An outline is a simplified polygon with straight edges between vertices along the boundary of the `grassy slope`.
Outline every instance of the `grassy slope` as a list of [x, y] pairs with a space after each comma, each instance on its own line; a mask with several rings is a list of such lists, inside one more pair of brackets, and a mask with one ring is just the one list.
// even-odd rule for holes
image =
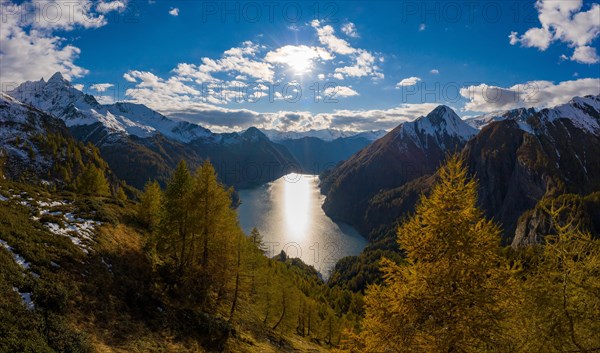
[[[44, 190], [0, 180], [0, 194], [9, 199], [0, 202], [0, 237], [12, 250], [0, 245], [0, 352], [52, 352], [56, 351], [87, 352], [202, 352], [203, 334], [182, 329], [178, 314], [169, 310], [160, 289], [154, 286], [152, 266], [144, 250], [146, 233], [136, 225], [133, 215], [134, 203], [124, 203], [111, 199], [78, 196], [67, 193], [52, 196]], [[236, 334], [225, 344], [225, 351], [238, 352], [322, 352], [328, 349], [291, 333], [282, 335], [266, 328], [253, 312], [241, 308], [235, 326]], [[82, 240], [88, 255], [66, 236], [52, 233], [41, 223], [56, 223], [66, 227], [69, 223], [63, 216], [69, 213], [87, 220], [99, 221], [91, 241]], [[31, 293], [36, 307], [29, 311], [14, 286], [20, 293]], [[23, 268], [16, 263], [13, 253], [23, 256], [30, 268]], [[53, 207], [37, 205], [37, 201], [68, 201]]]

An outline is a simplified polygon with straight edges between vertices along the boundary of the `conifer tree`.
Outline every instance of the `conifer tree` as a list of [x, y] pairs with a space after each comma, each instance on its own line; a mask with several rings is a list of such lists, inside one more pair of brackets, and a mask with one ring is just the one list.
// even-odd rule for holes
[[144, 191], [140, 197], [140, 202], [138, 206], [138, 220], [151, 229], [154, 229], [157, 225], [160, 219], [160, 214], [163, 195], [162, 191], [158, 182], [154, 181], [145, 183]]
[[81, 193], [83, 193], [104, 196], [110, 195], [110, 187], [108, 182], [104, 174], [104, 171], [97, 167], [91, 162], [83, 171], [81, 175], [78, 177], [77, 184], [77, 190]]
[[522, 283], [523, 298], [515, 308], [516, 319], [512, 324], [514, 338], [524, 352], [589, 352], [600, 351], [600, 240], [592, 238], [591, 234], [583, 227], [581, 218], [577, 216], [582, 206], [580, 202], [562, 198], [561, 202], [554, 199], [549, 206], [543, 209], [550, 216], [555, 233], [546, 237], [537, 265]]
[[231, 191], [226, 189], [219, 183], [214, 168], [207, 160], [192, 176], [184, 162], [180, 163], [168, 184], [164, 196], [162, 216], [156, 236], [156, 251], [162, 265], [163, 272], [170, 287], [178, 290], [179, 294], [189, 299], [189, 305], [196, 305], [202, 310], [216, 310], [219, 304], [224, 304], [230, 296], [239, 295], [242, 266], [242, 246], [238, 249], [238, 241], [243, 235], [237, 223], [236, 213], [231, 207]]
[[438, 171], [438, 180], [428, 197], [422, 196], [414, 215], [398, 228], [398, 243], [406, 253], [407, 265], [400, 265], [384, 259], [382, 269], [385, 275], [385, 286], [371, 286], [365, 298], [366, 314], [362, 322], [362, 331], [357, 341], [350, 342], [348, 349], [358, 352], [460, 352], [483, 351], [502, 345], [501, 329], [502, 309], [500, 295], [506, 276], [499, 253], [500, 231], [498, 227], [484, 218], [476, 205], [477, 183], [468, 177], [467, 171], [459, 157], [452, 155]]
[[158, 255], [165, 266], [163, 267], [169, 274], [168, 282], [172, 285], [176, 285], [183, 276], [186, 265], [187, 242], [191, 232], [191, 196], [193, 185], [193, 180], [186, 163], [182, 160], [178, 165], [176, 169], [168, 183], [164, 196], [163, 206], [164, 210], [160, 223], [160, 229], [157, 234], [156, 245]]

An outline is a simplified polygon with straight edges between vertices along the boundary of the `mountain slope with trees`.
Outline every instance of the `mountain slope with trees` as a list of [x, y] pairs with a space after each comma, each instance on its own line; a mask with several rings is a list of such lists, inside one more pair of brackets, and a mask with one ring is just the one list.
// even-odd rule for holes
[[85, 143], [93, 143], [118, 177], [134, 187], [142, 188], [146, 181], [158, 179], [163, 185], [180, 160], [186, 160], [191, 166], [198, 166], [208, 159], [214, 163], [224, 183], [238, 187], [250, 187], [274, 180], [297, 167], [298, 163], [285, 148], [273, 143], [254, 127], [242, 133], [217, 134], [198, 125], [185, 122], [176, 122], [143, 105], [126, 102], [120, 102], [112, 104], [101, 104], [92, 96], [84, 93], [74, 87], [60, 73], [56, 73], [46, 82], [45, 80], [25, 82], [7, 93], [12, 97], [64, 121], [76, 138]]

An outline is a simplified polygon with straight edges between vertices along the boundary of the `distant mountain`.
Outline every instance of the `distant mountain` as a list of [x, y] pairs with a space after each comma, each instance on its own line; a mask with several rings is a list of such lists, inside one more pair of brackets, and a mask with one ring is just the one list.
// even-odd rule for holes
[[262, 130], [271, 140], [281, 145], [285, 146], [296, 159], [304, 173], [313, 174], [319, 174], [334, 167], [374, 141], [388, 133], [384, 130], [379, 130], [360, 132], [353, 132], [331, 129], [324, 129], [322, 130], [311, 130], [303, 132], [285, 132], [274, 130]]
[[180, 142], [187, 142], [199, 138], [207, 138], [213, 135], [210, 131], [198, 125], [185, 122], [175, 122], [143, 105], [130, 103], [118, 103], [107, 105], [100, 104], [93, 96], [83, 93], [72, 86], [58, 71], [47, 82], [43, 80], [24, 83], [12, 91], [7, 93], [14, 98], [33, 106], [65, 121], [67, 126], [92, 125], [99, 122], [111, 133], [122, 133], [143, 138], [152, 136], [158, 133]]
[[488, 125], [493, 122], [505, 120], [509, 120], [524, 121], [536, 113], [536, 110], [533, 108], [517, 108], [517, 109], [498, 111], [486, 114], [465, 119], [464, 121], [468, 124], [475, 128], [480, 129]]
[[41, 183], [62, 186], [73, 183], [86, 164], [93, 163], [101, 169], [106, 169], [106, 163], [92, 150], [71, 136], [63, 121], [30, 106], [22, 103], [3, 93], [0, 93], [0, 167], [5, 177], [14, 180], [25, 180], [30, 183]]
[[373, 141], [385, 135], [388, 132], [384, 130], [378, 130], [359, 132], [347, 131], [332, 129], [310, 130], [301, 132], [293, 131], [284, 131], [264, 129], [262, 130], [269, 139], [275, 142], [279, 142], [287, 140], [296, 140], [306, 138], [314, 138], [326, 141], [332, 141], [341, 138], [349, 138], [351, 137], [362, 138]]
[[466, 146], [463, 153], [471, 171], [478, 177], [480, 185], [479, 200], [486, 214], [502, 224], [509, 242], [518, 224], [519, 217], [526, 211], [534, 208], [539, 200], [545, 195], [554, 196], [565, 193], [586, 195], [600, 190], [600, 96], [574, 97], [570, 102], [548, 109], [544, 109], [525, 120], [506, 120], [495, 122], [486, 127], [472, 140]]
[[281, 140], [276, 143], [284, 146], [295, 157], [303, 171], [308, 174], [320, 174], [324, 171], [333, 168], [342, 161], [344, 161], [363, 148], [371, 144], [372, 140], [357, 136], [338, 138], [330, 141], [326, 141], [315, 137], [305, 137], [297, 139], [291, 139]]
[[354, 225], [364, 234], [368, 234], [370, 230], [365, 223], [365, 215], [372, 198], [382, 191], [397, 188], [412, 180], [434, 172], [449, 151], [460, 150], [478, 131], [464, 122], [451, 108], [441, 105], [427, 115], [410, 122], [403, 123], [380, 139], [362, 150], [340, 165], [322, 176], [322, 191], [328, 196], [323, 206], [326, 213], [335, 219]]
[[251, 133], [216, 134], [198, 125], [185, 122], [176, 122], [143, 105], [124, 102], [106, 105], [101, 104], [92, 96], [75, 89], [60, 73], [56, 73], [47, 81], [25, 82], [8, 94], [14, 98], [37, 108], [64, 121], [78, 140], [91, 142], [96, 145], [117, 176], [129, 184], [141, 188], [148, 179], [165, 180], [179, 161], [184, 158], [192, 168], [208, 158], [214, 163], [224, 183], [238, 187], [245, 187], [260, 184], [277, 178], [289, 170], [289, 166], [298, 164], [294, 157], [282, 147], [272, 143], [257, 129]]
[[[502, 118], [491, 121], [478, 133], [471, 127], [461, 134], [461, 129], [448, 130], [438, 128], [434, 130], [437, 138], [432, 137], [431, 128], [420, 127], [425, 120], [438, 121], [440, 116], [455, 118], [452, 114], [433, 114], [444, 109], [439, 107], [426, 117], [401, 125], [385, 137], [356, 154], [339, 167], [324, 175], [322, 186], [327, 195], [324, 208], [331, 216], [354, 224], [365, 234], [370, 234], [371, 240], [393, 235], [396, 222], [404, 215], [412, 210], [421, 193], [427, 193], [435, 178], [434, 172], [446, 152], [458, 151], [462, 153], [472, 174], [476, 176], [480, 186], [479, 201], [487, 216], [500, 223], [505, 231], [505, 242], [511, 243], [516, 228], [520, 227], [521, 231], [516, 245], [530, 242], [532, 238], [543, 239], [543, 234], [536, 234], [526, 230], [532, 227], [518, 223], [532, 221], [519, 217], [535, 207], [542, 197], [568, 193], [584, 196], [600, 191], [600, 96], [575, 97], [568, 103], [536, 112], [531, 109], [515, 110], [501, 114]], [[413, 131], [428, 131], [426, 139]]]

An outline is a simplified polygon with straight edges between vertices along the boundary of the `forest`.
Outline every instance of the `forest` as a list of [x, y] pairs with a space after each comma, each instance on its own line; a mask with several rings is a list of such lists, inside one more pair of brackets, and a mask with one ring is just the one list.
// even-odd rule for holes
[[[398, 227], [397, 236], [399, 252], [374, 264], [383, 276], [364, 291], [352, 291], [340, 281], [324, 283], [314, 269], [283, 253], [268, 258], [258, 229], [246, 235], [239, 226], [231, 189], [223, 187], [209, 161], [193, 172], [181, 161], [164, 189], [156, 182], [148, 182], [143, 191], [128, 198], [122, 188], [108, 187], [110, 183], [99, 168], [82, 168], [74, 191], [62, 191], [61, 197], [73, 200], [74, 207], [103, 223], [98, 239], [87, 257], [69, 242], [61, 242], [33, 221], [30, 208], [1, 202], [0, 230], [3, 240], [32, 264], [28, 275], [21, 273], [6, 249], [0, 250], [2, 292], [11, 294], [0, 299], [0, 347], [3, 352], [94, 352], [105, 346], [134, 352], [153, 351], [231, 351], [448, 352], [591, 352], [600, 350], [600, 240], [592, 238], [580, 213], [584, 201], [571, 196], [544, 200], [544, 211], [552, 218], [554, 235], [547, 237], [544, 244], [515, 249], [501, 246], [501, 228], [485, 218], [477, 206], [477, 180], [469, 175], [461, 157], [451, 155], [437, 172], [435, 185], [427, 196], [422, 196], [414, 213]], [[1, 194], [21, 187], [27, 195], [51, 195], [43, 190], [3, 180]], [[34, 309], [20, 306], [16, 288], [32, 293]], [[38, 222], [54, 221], [52, 215], [44, 214]]]

